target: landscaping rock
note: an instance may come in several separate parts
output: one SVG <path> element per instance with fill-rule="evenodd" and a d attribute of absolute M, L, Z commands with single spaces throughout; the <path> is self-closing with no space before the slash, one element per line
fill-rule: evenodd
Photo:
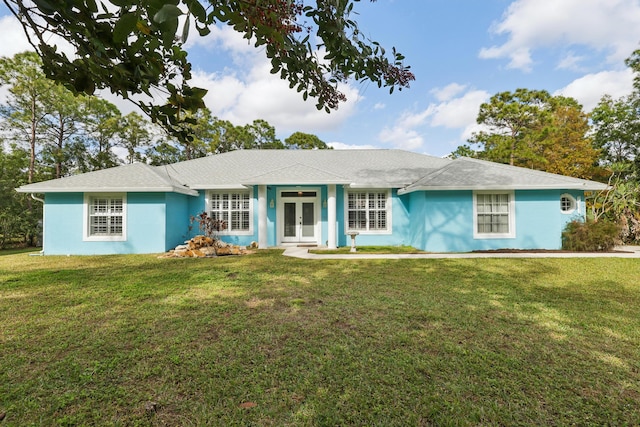
<path fill-rule="evenodd" d="M 213 257 L 217 256 L 216 251 L 217 250 L 213 247 L 204 247 L 200 249 L 200 252 L 204 254 L 205 257 Z"/>
<path fill-rule="evenodd" d="M 216 249 L 216 254 L 220 256 L 231 255 L 231 250 L 230 248 L 225 246 L 226 247 L 220 247 Z"/>
<path fill-rule="evenodd" d="M 199 235 L 187 241 L 183 245 L 179 245 L 174 249 L 159 257 L 164 258 L 174 258 L 197 257 L 210 257 L 232 255 L 241 255 L 254 252 L 248 250 L 243 246 L 233 245 L 211 237 Z"/>

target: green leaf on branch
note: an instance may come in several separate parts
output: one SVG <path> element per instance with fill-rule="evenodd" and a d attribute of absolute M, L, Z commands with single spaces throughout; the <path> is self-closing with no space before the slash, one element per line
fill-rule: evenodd
<path fill-rule="evenodd" d="M 120 18 L 114 27 L 113 36 L 113 41 L 118 44 L 123 42 L 127 40 L 128 36 L 137 28 L 138 18 L 136 14 L 132 13 L 124 13 Z"/>
<path fill-rule="evenodd" d="M 183 29 L 181 39 L 182 44 L 186 43 L 187 39 L 188 39 L 190 23 L 189 14 L 187 14 L 187 15 Z"/>
<path fill-rule="evenodd" d="M 153 16 L 153 20 L 159 24 L 164 23 L 171 20 L 176 20 L 183 14 L 182 10 L 175 5 L 171 4 L 164 4 L 157 13 Z"/>

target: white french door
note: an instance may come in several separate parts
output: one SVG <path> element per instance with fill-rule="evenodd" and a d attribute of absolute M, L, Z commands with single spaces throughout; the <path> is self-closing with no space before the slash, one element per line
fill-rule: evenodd
<path fill-rule="evenodd" d="M 281 241 L 283 243 L 314 243 L 318 244 L 319 237 L 318 226 L 318 196 L 319 192 L 315 191 L 281 191 L 280 195 L 278 216 Z"/>

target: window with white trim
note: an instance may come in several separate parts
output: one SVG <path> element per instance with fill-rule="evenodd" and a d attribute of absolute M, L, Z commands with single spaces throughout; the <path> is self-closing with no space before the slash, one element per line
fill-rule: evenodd
<path fill-rule="evenodd" d="M 84 219 L 84 231 L 83 236 L 85 240 L 108 241 L 126 240 L 126 194 L 111 194 L 85 194 L 84 207 L 85 212 Z"/>
<path fill-rule="evenodd" d="M 221 234 L 227 234 L 252 233 L 252 199 L 250 190 L 235 190 L 233 191 L 214 191 L 209 194 L 209 214 L 212 219 L 226 222 L 226 229 L 221 231 Z"/>
<path fill-rule="evenodd" d="M 388 190 L 351 190 L 346 192 L 346 215 L 347 231 L 372 232 L 387 232 L 391 230 L 391 210 L 390 195 Z"/>
<path fill-rule="evenodd" d="M 573 213 L 576 209 L 577 205 L 576 199 L 571 195 L 567 193 L 561 195 L 560 202 L 560 208 L 562 213 L 565 214 L 569 214 Z"/>
<path fill-rule="evenodd" d="M 474 192 L 474 237 L 479 238 L 511 238 L 515 237 L 515 205 L 513 192 Z"/>

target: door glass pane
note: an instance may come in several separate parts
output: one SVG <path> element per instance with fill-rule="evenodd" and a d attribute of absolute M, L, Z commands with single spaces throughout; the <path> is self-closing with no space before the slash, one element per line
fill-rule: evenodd
<path fill-rule="evenodd" d="M 296 203 L 284 203 L 284 237 L 296 237 Z"/>
<path fill-rule="evenodd" d="M 310 203 L 304 202 L 302 205 L 302 237 L 313 237 L 314 235 L 315 222 L 314 213 L 314 203 Z"/>

